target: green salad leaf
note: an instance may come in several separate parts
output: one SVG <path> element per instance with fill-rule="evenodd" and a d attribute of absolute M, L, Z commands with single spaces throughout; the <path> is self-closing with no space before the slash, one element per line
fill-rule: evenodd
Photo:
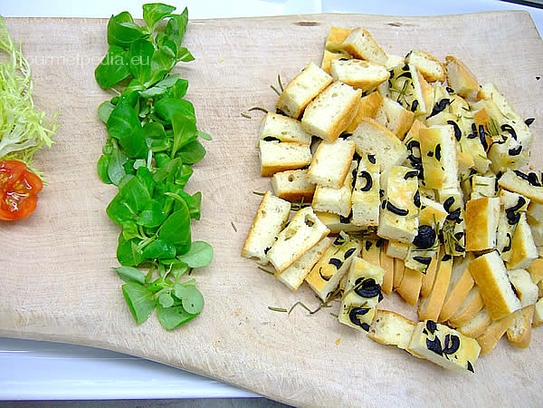
<path fill-rule="evenodd" d="M 171 71 L 176 64 L 193 60 L 193 55 L 181 45 L 188 23 L 188 10 L 175 14 L 175 7 L 159 3 L 143 4 L 144 25 L 139 25 L 127 11 L 110 17 L 107 28 L 108 51 L 95 70 L 95 78 L 100 87 L 113 90 L 116 94 L 98 107 L 98 117 L 106 125 L 107 137 L 97 164 L 98 177 L 105 183 L 117 186 L 118 192 L 106 207 L 106 214 L 120 229 L 116 254 L 120 267 L 113 268 L 123 281 L 122 291 L 128 307 L 136 322 L 140 324 L 147 320 L 155 310 L 159 321 L 168 331 L 188 322 L 200 314 L 204 306 L 203 294 L 197 289 L 195 279 L 181 280 L 195 269 L 207 266 L 213 260 L 213 247 L 202 240 L 192 241 L 192 222 L 201 218 L 202 192 L 190 193 L 184 190 L 194 172 L 193 166 L 205 158 L 206 150 L 201 140 L 209 141 L 212 137 L 198 130 L 194 106 L 185 98 L 189 82 Z"/>

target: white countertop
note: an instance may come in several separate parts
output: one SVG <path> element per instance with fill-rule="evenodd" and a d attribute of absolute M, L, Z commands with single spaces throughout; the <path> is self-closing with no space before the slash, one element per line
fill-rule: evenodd
<path fill-rule="evenodd" d="M 255 394 L 177 369 L 141 359 L 108 351 L 79 346 L 27 340 L 0 338 L 0 400 L 131 399 L 256 397 Z M 400 0 L 361 1 L 357 0 L 247 0 L 227 2 L 219 1 L 188 0 L 184 2 L 164 2 L 170 4 L 177 3 L 179 9 L 187 5 L 191 19 L 341 12 L 356 12 L 370 14 L 413 16 L 466 13 L 499 10 L 526 10 L 530 12 L 539 32 L 543 34 L 543 10 L 496 0 L 454 0 L 447 3 L 433 0 L 418 0 L 407 2 Z M 128 9 L 135 17 L 141 17 L 141 5 L 151 1 L 107 0 L 95 0 L 88 2 L 76 2 L 68 0 L 47 1 L 27 0 L 5 2 L 0 5 L 0 15 L 5 17 L 26 16 L 87 17 L 108 17 Z"/>

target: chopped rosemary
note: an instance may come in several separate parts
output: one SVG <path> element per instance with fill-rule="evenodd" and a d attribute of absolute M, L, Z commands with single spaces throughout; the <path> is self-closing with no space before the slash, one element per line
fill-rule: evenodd
<path fill-rule="evenodd" d="M 268 306 L 268 309 L 272 311 L 284 313 L 287 313 L 287 309 L 279 307 L 276 307 Z"/>
<path fill-rule="evenodd" d="M 258 269 L 268 274 L 273 275 L 274 273 L 274 272 L 268 269 L 264 268 L 260 266 L 259 265 Z"/>
<path fill-rule="evenodd" d="M 500 127 L 498 123 L 495 119 L 491 117 L 489 123 L 487 123 L 487 131 L 489 136 L 498 136 L 501 134 Z"/>
<path fill-rule="evenodd" d="M 261 111 L 265 113 L 266 113 L 270 112 L 265 108 L 259 106 L 255 106 L 247 110 L 250 111 L 254 111 L 256 110 Z"/>
<path fill-rule="evenodd" d="M 302 302 L 300 301 L 296 301 L 291 307 L 288 312 L 289 315 L 297 306 L 299 306 L 305 309 L 309 314 L 313 314 L 320 310 L 320 305 L 317 309 L 313 310 L 312 310 Z"/>
<path fill-rule="evenodd" d="M 265 108 L 257 106 L 253 107 L 248 109 L 249 112 L 257 110 L 266 113 L 268 113 L 268 110 Z M 248 119 L 252 119 L 252 116 L 245 112 L 241 112 L 241 116 Z"/>
<path fill-rule="evenodd" d="M 291 210 L 293 211 L 297 211 L 301 209 L 310 205 L 312 204 L 310 203 L 306 203 L 304 202 L 304 198 L 302 197 L 301 201 L 296 203 L 291 203 Z"/>
<path fill-rule="evenodd" d="M 277 95 L 281 95 L 281 94 L 284 90 L 284 88 L 281 79 L 280 74 L 278 74 L 277 78 L 279 89 L 274 86 L 275 85 L 270 85 L 271 89 L 274 90 L 275 93 L 277 93 Z"/>

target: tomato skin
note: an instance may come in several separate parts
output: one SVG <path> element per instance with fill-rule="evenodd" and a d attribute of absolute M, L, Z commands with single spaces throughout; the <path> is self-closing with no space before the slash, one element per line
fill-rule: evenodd
<path fill-rule="evenodd" d="M 25 163 L 15 160 L 0 161 L 0 220 L 4 220 L 9 221 L 22 219 L 28 217 L 35 209 L 37 205 L 38 193 L 43 189 L 43 184 L 40 178 L 28 169 Z"/>

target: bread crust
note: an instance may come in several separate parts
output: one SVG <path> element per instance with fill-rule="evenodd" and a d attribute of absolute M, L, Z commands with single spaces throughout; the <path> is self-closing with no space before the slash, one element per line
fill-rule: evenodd
<path fill-rule="evenodd" d="M 440 260 L 437 269 L 432 289 L 428 297 L 422 299 L 419 304 L 418 313 L 420 320 L 430 320 L 437 321 L 443 305 L 450 280 L 452 271 L 453 259 L 447 255 L 443 255 Z"/>
<path fill-rule="evenodd" d="M 312 159 L 311 151 L 309 145 L 305 144 L 290 142 L 281 142 L 260 140 L 259 145 L 260 167 L 260 173 L 262 177 L 271 177 L 275 173 L 287 170 L 300 169 L 308 166 Z"/>
<path fill-rule="evenodd" d="M 415 66 L 421 73 L 428 82 L 437 82 L 435 81 L 443 82 L 446 78 L 446 70 L 444 65 L 438 58 L 426 51 L 421 49 L 414 49 L 409 52 L 406 58 L 406 62 Z"/>
<path fill-rule="evenodd" d="M 452 272 L 451 279 L 444 303 L 439 316 L 439 321 L 443 322 L 449 320 L 449 319 L 461 305 L 474 285 L 474 281 L 467 266 L 469 259 L 465 262 L 459 262 L 458 264 L 454 263 Z"/>
<path fill-rule="evenodd" d="M 498 228 L 498 224 L 500 211 L 500 199 L 496 197 L 482 197 L 470 200 L 466 204 L 466 216 L 465 220 L 466 224 L 466 251 L 482 251 L 489 250 L 496 247 L 497 237 L 496 232 Z"/>
<path fill-rule="evenodd" d="M 258 208 L 241 252 L 241 256 L 247 258 L 254 259 L 260 264 L 265 265 L 269 262 L 266 254 L 268 249 L 273 245 L 276 237 L 283 228 L 289 217 L 291 208 L 290 203 L 273 195 L 270 191 L 267 191 L 261 201 Z"/>
<path fill-rule="evenodd" d="M 466 65 L 456 57 L 450 55 L 445 57 L 447 74 L 447 80 L 450 87 L 455 90 L 456 93 L 466 98 L 475 99 L 479 90 L 479 82 L 476 77 Z"/>
<path fill-rule="evenodd" d="M 311 183 L 307 180 L 307 169 L 294 169 L 274 173 L 271 180 L 271 184 L 273 192 L 276 196 L 292 203 L 311 203 L 315 189 L 315 185 Z"/>
<path fill-rule="evenodd" d="M 341 47 L 344 51 L 357 58 L 378 63 L 384 65 L 386 65 L 388 61 L 388 55 L 381 47 L 373 37 L 370 32 L 366 29 L 359 27 L 352 30 L 342 44 Z"/>
<path fill-rule="evenodd" d="M 492 251 L 476 258 L 471 261 L 468 266 L 471 274 L 478 287 L 484 303 L 492 319 L 497 320 L 512 313 L 521 308 L 521 304 L 513 290 L 504 264 L 497 251 Z"/>
<path fill-rule="evenodd" d="M 487 328 L 484 333 L 476 338 L 477 341 L 481 348 L 481 355 L 486 355 L 490 353 L 495 347 L 499 341 L 503 336 L 512 323 L 514 318 L 514 314 L 512 313 L 493 321 Z"/>

